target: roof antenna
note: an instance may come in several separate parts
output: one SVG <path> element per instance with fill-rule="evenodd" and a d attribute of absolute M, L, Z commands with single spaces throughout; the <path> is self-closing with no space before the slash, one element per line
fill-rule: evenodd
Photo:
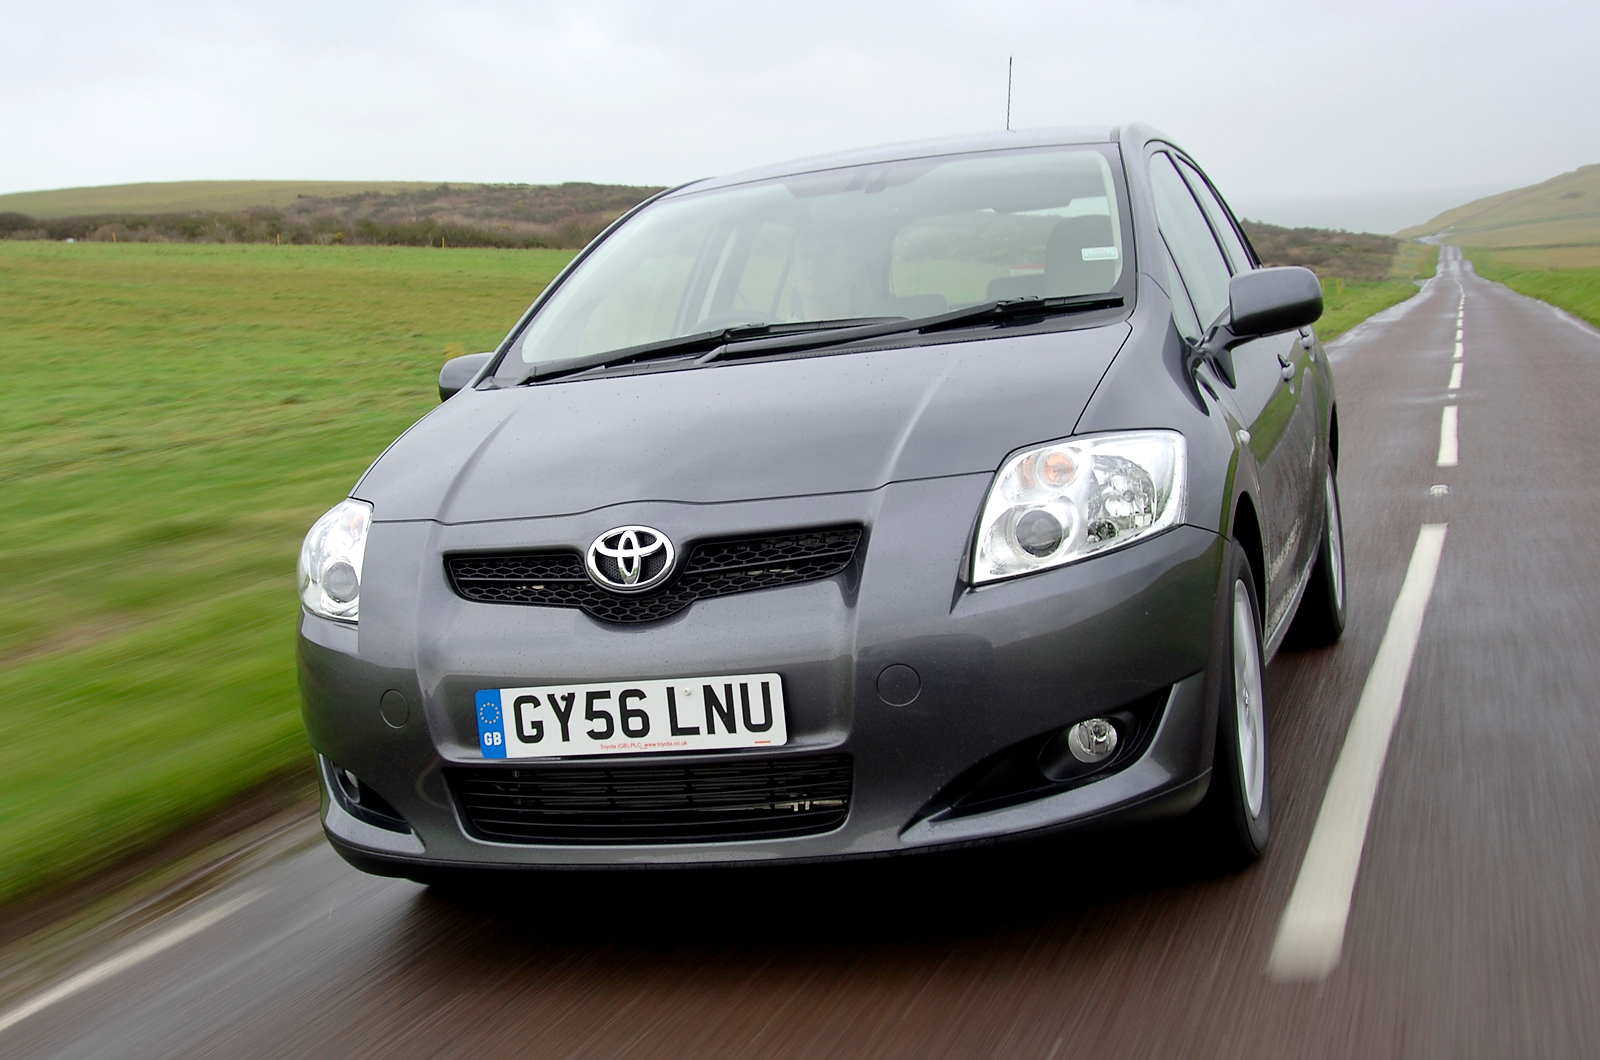
<path fill-rule="evenodd" d="M 1008 74 L 1007 91 L 1006 114 L 1006 122 L 1005 127 L 1007 132 L 1011 130 L 1012 75 L 1013 71 L 1014 57 L 1008 57 Z"/>

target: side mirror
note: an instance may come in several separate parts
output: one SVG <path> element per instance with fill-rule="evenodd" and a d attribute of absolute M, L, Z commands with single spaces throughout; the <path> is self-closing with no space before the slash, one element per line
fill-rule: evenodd
<path fill-rule="evenodd" d="M 438 381 L 438 387 L 441 402 L 447 400 L 472 382 L 494 355 L 491 351 L 458 356 L 447 361 L 441 369 Z"/>
<path fill-rule="evenodd" d="M 1227 328 L 1236 342 L 1302 328 L 1319 319 L 1323 311 L 1323 296 L 1320 279 L 1309 269 L 1297 266 L 1282 266 L 1242 272 L 1232 277 L 1229 286 L 1231 315 Z"/>

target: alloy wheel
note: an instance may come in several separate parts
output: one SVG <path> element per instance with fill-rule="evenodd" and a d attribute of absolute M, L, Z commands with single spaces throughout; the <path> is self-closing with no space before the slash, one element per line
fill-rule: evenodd
<path fill-rule="evenodd" d="M 1326 479 L 1327 532 L 1326 553 L 1329 561 L 1335 607 L 1341 614 L 1345 606 L 1345 575 L 1343 558 L 1342 523 L 1335 480 L 1331 469 Z"/>
<path fill-rule="evenodd" d="M 1236 724 L 1241 779 L 1246 805 L 1252 818 L 1260 816 L 1264 799 L 1266 764 L 1265 728 L 1263 705 L 1264 697 L 1255 615 L 1247 587 L 1243 581 L 1235 581 L 1233 595 L 1233 651 Z"/>

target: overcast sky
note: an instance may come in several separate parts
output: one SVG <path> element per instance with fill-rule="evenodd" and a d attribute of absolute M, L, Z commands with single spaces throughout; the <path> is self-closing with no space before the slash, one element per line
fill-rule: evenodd
<path fill-rule="evenodd" d="M 1568 0 L 1422 2 L 1197 0 L 831 2 L 436 0 L 432 2 L 0 0 L 5 46 L 0 71 L 0 192 L 143 181 L 255 178 L 386 179 L 548 183 L 568 180 L 660 184 L 854 146 L 1003 128 L 1007 57 L 1015 55 L 1014 127 L 1150 122 L 1193 152 L 1242 212 L 1281 221 L 1391 230 L 1477 195 L 1534 182 L 1600 159 L 1600 4 Z"/>

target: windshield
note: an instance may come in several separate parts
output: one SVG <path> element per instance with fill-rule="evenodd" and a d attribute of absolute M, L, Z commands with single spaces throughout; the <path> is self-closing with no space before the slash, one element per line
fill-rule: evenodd
<path fill-rule="evenodd" d="M 567 277 L 516 339 L 503 369 L 517 375 L 525 366 L 588 356 L 730 327 L 839 320 L 918 318 L 998 299 L 1098 294 L 1115 290 L 1124 272 L 1124 208 L 1111 147 L 1083 146 L 922 159 L 843 168 L 672 196 L 647 207 L 604 241 Z"/>

